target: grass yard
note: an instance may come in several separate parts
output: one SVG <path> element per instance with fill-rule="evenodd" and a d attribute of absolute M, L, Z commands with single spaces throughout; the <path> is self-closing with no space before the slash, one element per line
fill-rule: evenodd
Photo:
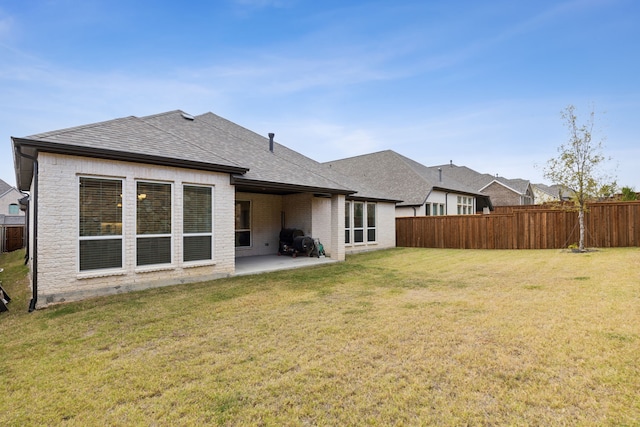
<path fill-rule="evenodd" d="M 640 425 L 640 248 L 625 248 L 578 254 L 556 250 L 500 251 L 396 249 L 349 256 L 345 263 L 145 291 L 57 306 L 28 314 L 28 295 L 20 253 L 1 255 L 0 263 L 6 269 L 0 276 L 13 299 L 9 312 L 0 314 L 0 426 L 46 425 L 343 425 Z"/>

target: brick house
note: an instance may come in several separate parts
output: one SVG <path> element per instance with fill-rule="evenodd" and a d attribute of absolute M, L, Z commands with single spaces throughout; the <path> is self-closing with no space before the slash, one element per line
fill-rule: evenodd
<path fill-rule="evenodd" d="M 24 212 L 20 210 L 20 199 L 24 197 L 24 195 L 18 191 L 18 190 L 2 180 L 0 180 L 0 214 L 4 215 L 19 216 L 24 216 Z"/>
<path fill-rule="evenodd" d="M 279 233 L 282 228 L 296 228 L 321 241 L 329 257 L 344 261 L 346 252 L 395 247 L 395 200 L 361 182 L 347 177 L 274 141 L 273 133 L 267 138 L 211 113 L 193 116 L 180 110 L 144 117 L 128 117 L 20 138 L 12 137 L 18 189 L 29 192 L 29 263 L 33 295 L 30 310 L 54 303 L 159 286 L 207 280 L 234 275 L 236 258 L 272 254 L 279 250 Z"/>

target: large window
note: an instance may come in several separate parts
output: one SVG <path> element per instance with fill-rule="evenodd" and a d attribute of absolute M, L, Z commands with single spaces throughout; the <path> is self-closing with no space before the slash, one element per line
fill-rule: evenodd
<path fill-rule="evenodd" d="M 353 225 L 354 243 L 360 243 L 364 242 L 364 202 L 353 202 Z"/>
<path fill-rule="evenodd" d="M 376 241 L 376 204 L 372 203 L 367 203 L 366 208 L 367 206 L 367 241 L 372 242 Z"/>
<path fill-rule="evenodd" d="M 473 199 L 472 197 L 462 196 L 457 196 L 457 212 L 460 216 L 461 215 L 473 214 Z"/>
<path fill-rule="evenodd" d="M 376 203 L 354 201 L 352 202 L 347 201 L 345 204 L 345 243 L 349 244 L 353 243 L 357 244 L 367 242 L 376 242 Z"/>
<path fill-rule="evenodd" d="M 80 177 L 79 182 L 79 271 L 85 271 L 102 269 L 123 268 L 122 207 L 122 180 Z"/>
<path fill-rule="evenodd" d="M 444 204 L 434 203 L 427 203 L 426 206 L 426 215 L 428 216 L 432 215 L 435 216 L 439 216 L 445 215 L 445 206 Z"/>
<path fill-rule="evenodd" d="M 183 188 L 183 260 L 186 262 L 191 261 L 212 260 L 212 188 L 199 186 L 185 185 Z"/>
<path fill-rule="evenodd" d="M 236 201 L 235 212 L 235 247 L 251 247 L 251 201 Z"/>
<path fill-rule="evenodd" d="M 137 191 L 136 228 L 137 266 L 160 264 L 169 264 L 173 261 L 171 257 L 172 239 L 172 188 L 170 183 L 136 182 Z"/>
<path fill-rule="evenodd" d="M 351 241 L 351 202 L 347 201 L 345 203 L 345 243 L 350 245 Z"/>

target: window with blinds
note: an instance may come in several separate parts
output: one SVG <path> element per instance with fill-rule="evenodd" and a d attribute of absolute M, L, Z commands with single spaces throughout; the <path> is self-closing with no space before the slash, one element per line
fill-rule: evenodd
<path fill-rule="evenodd" d="M 350 245 L 351 241 L 351 220 L 350 222 L 351 214 L 351 204 L 348 200 L 345 203 L 345 243 Z"/>
<path fill-rule="evenodd" d="M 80 177 L 79 182 L 79 271 L 86 271 L 104 269 L 122 268 L 123 264 L 122 204 L 122 180 Z"/>
<path fill-rule="evenodd" d="M 354 243 L 360 243 L 364 242 L 364 202 L 353 202 L 353 225 Z"/>
<path fill-rule="evenodd" d="M 183 188 L 183 262 L 195 261 L 212 260 L 212 187 L 185 185 Z"/>
<path fill-rule="evenodd" d="M 235 210 L 235 247 L 251 247 L 251 201 L 236 201 Z"/>
<path fill-rule="evenodd" d="M 367 242 L 376 242 L 376 203 L 366 203 L 367 211 Z"/>
<path fill-rule="evenodd" d="M 159 264 L 169 264 L 173 261 L 171 255 L 172 249 L 172 188 L 171 184 L 138 181 L 136 185 L 136 265 L 141 266 Z"/>

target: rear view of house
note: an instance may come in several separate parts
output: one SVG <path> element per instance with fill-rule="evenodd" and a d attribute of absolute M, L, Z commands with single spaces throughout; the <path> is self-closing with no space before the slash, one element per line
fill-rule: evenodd
<path fill-rule="evenodd" d="M 28 255 L 33 293 L 30 310 L 53 303 L 153 287 L 225 277 L 235 274 L 235 257 L 275 254 L 278 250 L 279 234 L 282 228 L 296 228 L 321 241 L 328 256 L 338 260 L 345 259 L 345 209 L 349 199 L 364 204 L 372 225 L 365 230 L 370 239 L 351 251 L 395 246 L 394 201 L 365 185 L 353 187 L 339 173 L 276 142 L 272 133 L 267 138 L 211 113 L 193 116 L 178 110 L 145 117 L 128 117 L 20 138 L 12 137 L 18 189 L 29 192 L 29 236 Z"/>

